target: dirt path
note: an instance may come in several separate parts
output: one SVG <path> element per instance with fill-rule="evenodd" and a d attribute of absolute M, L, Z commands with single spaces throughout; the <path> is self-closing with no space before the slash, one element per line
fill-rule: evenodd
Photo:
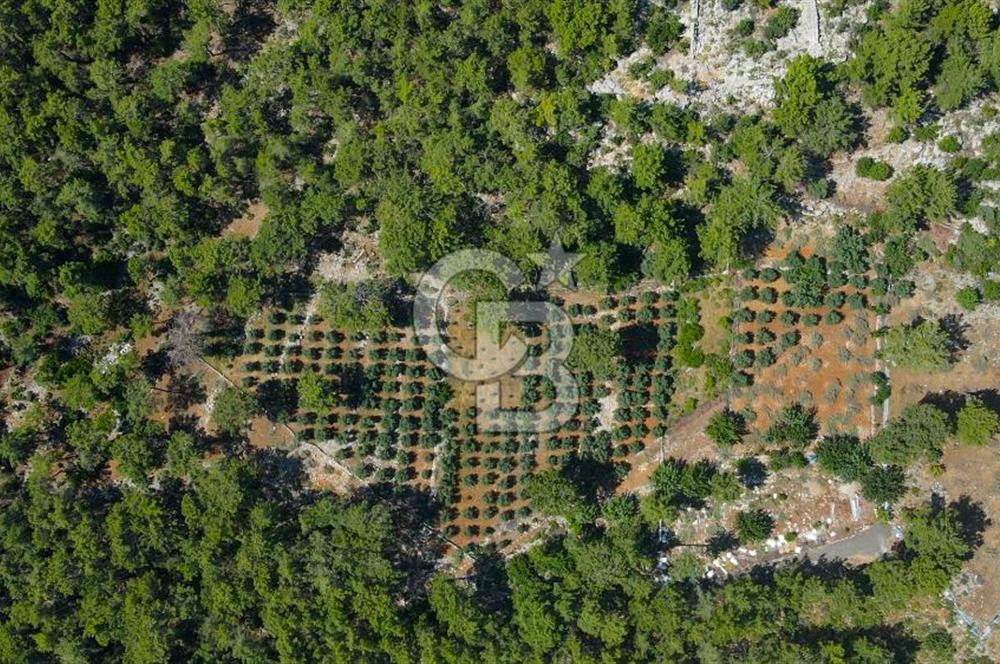
<path fill-rule="evenodd" d="M 700 43 L 700 28 L 701 4 L 701 0 L 692 0 L 691 11 L 692 20 L 691 37 L 691 56 L 698 55 Z"/>
<path fill-rule="evenodd" d="M 821 36 L 820 31 L 820 18 L 816 0 L 805 0 L 803 4 L 803 9 L 801 19 L 805 30 L 805 34 L 808 44 L 808 51 L 814 55 L 820 55 L 822 51 L 820 40 Z"/>
<path fill-rule="evenodd" d="M 848 560 L 853 559 L 876 559 L 889 552 L 896 539 L 893 529 L 889 525 L 878 523 L 850 537 L 807 550 L 805 554 L 811 562 L 816 562 L 823 558 Z"/>

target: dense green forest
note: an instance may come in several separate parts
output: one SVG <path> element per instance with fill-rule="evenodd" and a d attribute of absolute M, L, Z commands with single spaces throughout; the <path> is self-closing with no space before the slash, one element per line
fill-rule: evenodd
<path fill-rule="evenodd" d="M 625 496 L 607 500 L 577 534 L 560 535 L 506 562 L 483 550 L 465 579 L 435 574 L 431 539 L 420 526 L 430 504 L 427 496 L 371 493 L 345 500 L 300 491 L 284 460 L 276 456 L 230 459 L 204 468 L 194 459 L 192 440 L 176 433 L 167 444 L 166 463 L 153 489 L 75 484 L 52 458 L 38 455 L 23 483 L 4 469 L 0 583 L 0 658 L 8 662 L 315 661 L 523 662 L 528 661 L 880 662 L 911 661 L 919 651 L 945 662 L 953 651 L 950 637 L 928 623 L 900 623 L 902 613 L 932 601 L 971 552 L 977 533 L 966 506 L 934 503 L 908 514 L 905 540 L 894 556 L 859 570 L 832 564 L 761 569 L 718 586 L 702 579 L 701 568 L 672 564 L 667 584 L 656 566 L 656 539 L 639 517 L 636 501 Z"/>
<path fill-rule="evenodd" d="M 583 438 L 592 449 L 567 451 L 564 467 L 525 477 L 525 499 L 559 526 L 535 546 L 506 558 L 490 546 L 468 548 L 472 567 L 460 577 L 441 569 L 441 497 L 379 480 L 342 497 L 313 490 L 295 458 L 248 444 L 246 421 L 261 408 L 241 385 L 215 396 L 211 434 L 184 415 L 186 391 L 156 384 L 204 350 L 184 315 L 196 307 L 220 337 L 266 309 L 302 304 L 321 254 L 341 250 L 351 232 L 374 240 L 379 258 L 373 282 L 321 289 L 320 308 L 343 338 L 381 333 L 397 323 L 414 275 L 453 249 L 472 246 L 498 250 L 529 272 L 554 237 L 583 258 L 574 272 L 580 287 L 606 296 L 646 280 L 666 290 L 739 269 L 773 283 L 754 268 L 783 220 L 834 196 L 833 162 L 869 144 L 872 112 L 888 117 L 887 142 L 915 140 L 958 153 L 957 138 L 938 135 L 944 114 L 961 110 L 1000 88 L 1000 19 L 985 0 L 909 0 L 868 2 L 845 62 L 795 55 L 773 80 L 773 111 L 718 108 L 590 91 L 624 57 L 641 49 L 652 59 L 688 50 L 678 3 L 631 0 L 178 0 L 3 0 L 0 9 L 0 358 L 4 375 L 0 437 L 0 661 L 9 662 L 775 662 L 954 662 L 958 646 L 934 616 L 941 593 L 982 542 L 979 507 L 938 498 L 905 512 L 905 536 L 889 556 L 864 567 L 794 561 L 712 580 L 684 542 L 659 542 L 653 524 L 710 495 L 739 496 L 732 473 L 664 462 L 643 501 L 571 477 L 575 462 L 608 461 L 611 434 Z M 957 221 L 956 241 L 935 257 L 968 281 L 955 298 L 965 311 L 1000 299 L 1000 206 L 987 181 L 1000 179 L 1000 131 L 991 131 L 976 153 L 895 171 L 888 163 L 864 156 L 848 171 L 871 183 L 888 182 L 878 205 L 837 228 L 830 257 L 789 255 L 782 304 L 803 309 L 833 302 L 886 316 L 891 307 L 829 292 L 852 279 L 878 296 L 912 297 L 915 265 L 931 256 L 924 232 Z M 819 471 L 862 486 L 863 495 L 887 510 L 907 494 L 905 469 L 939 459 L 948 438 L 983 447 L 998 433 L 997 414 L 971 397 L 954 418 L 927 403 L 908 407 L 862 445 L 857 437 L 825 437 L 817 447 Z M 675 374 L 708 363 L 714 397 L 774 363 L 772 351 L 706 357 L 695 344 L 705 335 L 694 298 L 680 300 L 691 312 L 659 327 L 662 359 L 641 375 L 616 370 L 622 343 L 611 322 L 583 328 L 571 364 L 593 380 L 656 395 L 657 435 L 663 435 Z M 956 355 L 941 324 L 916 320 L 880 331 L 880 358 L 901 369 L 937 371 Z M 781 465 L 805 467 L 804 451 L 821 433 L 811 413 L 792 401 L 764 433 Z M 765 37 L 743 47 L 750 55 L 773 51 L 796 18 L 789 5 L 757 0 Z M 308 372 L 295 381 L 294 397 L 309 412 L 333 409 L 332 379 Z M 742 415 L 724 409 L 712 419 L 707 434 L 724 451 L 746 435 Z M 772 517 L 749 509 L 736 518 L 743 542 L 769 537 Z M 698 87 L 648 59 L 630 71 L 684 90 Z M 441 386 L 419 427 L 443 431 L 450 392 Z M 265 211 L 258 230 L 246 236 L 226 231 L 258 205 Z M 776 289 L 748 287 L 740 302 L 776 303 Z M 635 396 L 633 426 L 647 433 L 644 397 Z M 274 365 L 284 355 L 283 331 L 270 327 Z M 396 380 L 386 363 L 355 382 Z M 875 371 L 875 404 L 888 398 L 889 378 Z M 642 326 L 652 326 L 652 301 L 634 306 Z M 759 314 L 742 307 L 723 323 L 748 322 Z M 139 354 L 137 342 L 166 337 L 153 353 Z M 400 404 L 388 396 L 377 404 L 394 417 Z M 831 13 L 865 3 L 838 2 Z"/>
<path fill-rule="evenodd" d="M 876 4 L 851 60 L 839 66 L 804 56 L 793 60 L 777 86 L 774 117 L 708 114 L 666 103 L 591 94 L 586 86 L 612 67 L 615 58 L 647 43 L 659 54 L 681 46 L 679 21 L 673 11 L 629 0 L 474 0 L 469 2 L 179 3 L 8 3 L 2 7 L 0 113 L 3 299 L 26 314 L 8 325 L 20 360 L 30 360 L 47 334 L 67 324 L 90 335 L 148 319 L 150 295 L 168 304 L 187 298 L 245 316 L 307 276 L 318 251 L 336 247 L 344 230 L 379 231 L 379 248 L 390 273 L 418 271 L 450 249 L 471 244 L 495 248 L 525 263 L 555 235 L 587 257 L 577 271 L 582 284 L 602 288 L 623 287 L 645 274 L 671 283 L 697 271 L 740 263 L 798 198 L 829 195 L 824 160 L 865 140 L 855 93 L 870 107 L 890 106 L 901 137 L 928 113 L 954 109 L 995 86 L 998 56 L 996 19 L 984 2 L 908 0 L 892 11 Z M 907 234 L 958 209 L 971 215 L 982 201 L 974 183 L 996 169 L 994 140 L 982 159 L 958 159 L 946 172 L 922 167 L 895 184 L 887 199 L 890 210 L 869 220 L 873 243 L 892 233 Z M 220 230 L 261 199 L 269 211 L 254 238 L 219 237 Z M 627 168 L 592 167 L 590 160 L 608 136 L 631 151 Z M 956 259 L 971 269 L 986 251 L 982 236 L 972 231 Z"/>

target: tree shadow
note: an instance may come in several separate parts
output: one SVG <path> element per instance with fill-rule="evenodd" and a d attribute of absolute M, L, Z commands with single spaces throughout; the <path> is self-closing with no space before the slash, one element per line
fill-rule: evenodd
<path fill-rule="evenodd" d="M 285 451 L 273 448 L 251 449 L 249 456 L 258 472 L 262 493 L 282 505 L 298 505 L 303 497 L 302 487 L 308 484 L 304 465 L 301 459 L 290 455 Z"/>
<path fill-rule="evenodd" d="M 289 379 L 283 379 L 272 378 L 258 385 L 256 391 L 257 402 L 262 413 L 274 422 L 286 422 L 294 413 L 298 406 L 298 393 L 296 381 Z"/>
<path fill-rule="evenodd" d="M 920 401 L 920 403 L 934 406 L 945 412 L 954 421 L 957 416 L 958 411 L 963 407 L 966 401 L 966 395 L 952 390 L 948 390 L 943 392 L 929 393 L 924 396 Z"/>
<path fill-rule="evenodd" d="M 246 320 L 237 317 L 221 316 L 214 318 L 211 322 L 211 328 L 204 336 L 203 352 L 207 355 L 225 357 L 231 359 L 236 358 L 242 351 L 242 345 Z"/>
<path fill-rule="evenodd" d="M 739 539 L 732 533 L 728 531 L 721 531 L 711 536 L 706 542 L 706 550 L 712 557 L 716 557 L 721 554 L 734 549 L 740 545 Z"/>
<path fill-rule="evenodd" d="M 568 478 L 581 490 L 590 502 L 595 502 L 600 498 L 611 494 L 620 482 L 620 473 L 615 472 L 615 467 L 621 464 L 608 461 L 602 462 L 588 456 L 582 457 L 574 451 L 568 458 L 563 467 L 562 472 Z"/>
<path fill-rule="evenodd" d="M 963 393 L 951 390 L 926 394 L 920 401 L 920 403 L 932 405 L 946 412 L 954 423 L 959 411 L 973 398 L 981 402 L 984 406 L 1000 416 L 1000 392 L 994 388 L 970 393 Z"/>
<path fill-rule="evenodd" d="M 167 397 L 168 406 L 171 411 L 182 411 L 196 404 L 205 402 L 207 395 L 205 388 L 195 376 L 185 373 L 176 373 L 171 375 L 167 385 L 168 392 Z"/>
<path fill-rule="evenodd" d="M 509 582 L 505 559 L 495 550 L 483 550 L 475 559 L 471 574 L 475 585 L 474 596 L 477 604 L 487 612 L 493 614 L 508 615 L 513 608 L 510 601 Z"/>
<path fill-rule="evenodd" d="M 737 464 L 737 476 L 740 482 L 746 487 L 750 489 L 757 488 L 764 485 L 769 476 L 769 472 L 766 465 L 755 457 L 747 457 L 740 460 Z"/>
<path fill-rule="evenodd" d="M 857 570 L 847 565 L 843 559 L 831 559 L 824 556 L 814 560 L 804 556 L 800 563 L 800 568 L 803 573 L 811 577 L 821 579 L 827 582 L 831 582 L 851 576 Z"/>
<path fill-rule="evenodd" d="M 162 349 L 157 349 L 146 354 L 140 361 L 140 369 L 150 380 L 154 385 L 169 369 L 169 362 L 166 351 Z"/>
<path fill-rule="evenodd" d="M 980 390 L 971 394 L 977 399 L 987 408 L 988 408 L 998 415 L 1000 415 L 1000 390 L 994 389 L 990 389 L 986 390 Z"/>
<path fill-rule="evenodd" d="M 415 597 L 425 593 L 426 585 L 437 572 L 437 562 L 445 553 L 446 545 L 436 528 L 444 511 L 442 506 L 427 488 L 379 481 L 355 493 L 350 499 L 351 503 L 377 503 L 388 507 L 392 521 L 393 537 L 393 548 L 390 554 L 397 569 L 406 570 L 406 590 L 408 596 Z"/>
<path fill-rule="evenodd" d="M 979 549 L 984 544 L 984 532 L 993 523 L 980 504 L 975 502 L 967 495 L 963 495 L 957 500 L 951 502 L 948 506 L 956 515 L 961 538 L 973 549 Z"/>
<path fill-rule="evenodd" d="M 624 327 L 619 330 L 620 344 L 623 356 L 631 361 L 651 362 L 655 358 L 657 345 L 659 337 L 656 327 L 650 323 L 642 323 Z"/>
<path fill-rule="evenodd" d="M 213 54 L 223 56 L 236 63 L 246 63 L 262 47 L 267 36 L 271 34 L 275 25 L 273 17 L 273 3 L 256 0 L 238 2 L 232 22 L 221 34 L 222 52 Z"/>
<path fill-rule="evenodd" d="M 940 328 L 947 336 L 946 348 L 950 354 L 950 358 L 952 362 L 956 361 L 960 355 L 970 347 L 971 343 L 966 334 L 970 327 L 967 323 L 965 323 L 961 314 L 948 314 L 939 320 Z"/>
<path fill-rule="evenodd" d="M 775 241 L 775 236 L 772 230 L 764 226 L 760 226 L 750 231 L 741 239 L 740 244 L 742 249 L 745 254 L 754 257 L 763 255 L 767 249 Z M 790 201 L 782 201 L 781 206 L 792 216 L 796 216 L 799 212 L 797 203 Z"/>
<path fill-rule="evenodd" d="M 204 435 L 200 427 L 200 419 L 194 415 L 183 413 L 171 415 L 168 424 L 169 431 L 185 431 L 199 438 Z"/>

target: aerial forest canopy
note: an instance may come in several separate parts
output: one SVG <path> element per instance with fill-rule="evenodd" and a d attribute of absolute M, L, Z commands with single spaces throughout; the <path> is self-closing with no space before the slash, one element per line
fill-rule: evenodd
<path fill-rule="evenodd" d="M 991 460 L 999 429 L 994 328 L 1000 281 L 1000 16 L 986 0 L 822 0 L 818 3 L 757 0 L 184 0 L 5 0 L 0 3 L 0 662 L 771 662 L 947 662 L 982 649 L 958 643 L 942 595 L 984 546 L 985 514 L 965 496 L 938 493 L 953 444 Z M 410 306 L 419 274 L 453 251 L 472 247 L 507 256 L 527 277 L 514 296 L 558 303 L 574 341 L 564 365 L 580 389 L 572 420 L 552 437 L 478 432 L 473 398 L 414 341 Z M 798 533 L 758 503 L 789 511 L 797 496 L 766 483 L 785 472 L 865 503 L 863 519 L 895 537 L 867 565 L 806 558 L 798 544 L 834 530 L 823 515 Z M 506 300 L 507 289 L 482 272 L 456 287 L 445 338 L 461 338 L 477 303 Z M 555 382 L 532 375 L 516 385 L 515 399 L 525 407 L 558 402 Z M 557 247 L 580 259 L 545 291 L 539 259 Z M 501 321 L 498 334 L 523 336 L 537 356 L 551 330 Z M 769 546 L 787 557 L 725 568 L 723 556 Z M 709 81 L 720 47 L 735 69 Z M 802 43 L 813 24 L 840 31 Z"/>
<path fill-rule="evenodd" d="M 337 247 L 344 231 L 378 232 L 379 250 L 389 273 L 406 274 L 425 267 L 451 249 L 469 244 L 495 248 L 523 263 L 555 236 L 586 257 L 578 272 L 585 285 L 618 289 L 645 275 L 675 283 L 694 271 L 733 266 L 751 255 L 753 233 L 771 230 L 790 198 L 823 193 L 822 161 L 863 139 L 852 90 L 873 107 L 889 106 L 903 133 L 926 109 L 954 109 L 996 85 L 995 17 L 983 2 L 909 2 L 871 14 L 855 57 L 840 67 L 801 55 L 777 83 L 774 117 L 747 117 L 591 93 L 590 87 L 624 55 L 648 43 L 661 52 L 682 48 L 676 14 L 630 0 L 478 0 L 470 2 L 188 3 L 8 3 L 3 9 L 0 109 L 3 227 L 1 280 L 5 299 L 31 313 L 18 330 L 36 340 L 65 322 L 89 335 L 149 317 L 148 295 L 170 302 L 186 298 L 246 316 L 307 275 L 318 251 Z M 957 204 L 950 176 L 930 171 L 912 189 L 899 182 L 883 227 L 902 230 L 947 216 Z M 262 201 L 267 210 L 254 237 L 219 233 Z M 624 170 L 594 158 L 611 140 L 631 153 Z"/>

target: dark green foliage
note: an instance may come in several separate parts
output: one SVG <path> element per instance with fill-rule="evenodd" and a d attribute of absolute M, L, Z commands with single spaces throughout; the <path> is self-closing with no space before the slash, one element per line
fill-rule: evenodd
<path fill-rule="evenodd" d="M 751 179 L 738 179 L 720 189 L 719 195 L 708 215 L 706 225 L 698 227 L 698 234 L 701 245 L 701 256 L 716 266 L 724 268 L 730 266 L 746 254 L 742 242 L 745 235 L 754 230 L 773 227 L 781 212 L 775 200 L 776 191 L 771 185 Z"/>
<path fill-rule="evenodd" d="M 761 270 L 760 274 L 760 278 L 767 283 L 772 283 L 778 279 L 781 276 L 779 271 L 774 268 L 770 267 L 766 267 Z"/>
<path fill-rule="evenodd" d="M 770 40 L 776 40 L 787 35 L 796 24 L 799 17 L 799 11 L 795 8 L 788 5 L 780 5 L 777 9 L 768 19 L 765 24 L 763 32 L 764 37 Z"/>
<path fill-rule="evenodd" d="M 882 181 L 887 180 L 892 176 L 894 172 L 891 166 L 887 162 L 876 160 L 867 156 L 859 158 L 855 165 L 855 171 L 856 175 L 873 180 Z"/>
<path fill-rule="evenodd" d="M 831 69 L 821 61 L 807 56 L 800 56 L 790 61 L 784 78 L 776 83 L 775 88 L 777 105 L 774 112 L 774 122 L 786 137 L 797 139 L 805 150 L 821 157 L 825 157 L 856 142 L 857 134 L 853 112 L 844 99 L 843 93 L 834 82 Z M 772 16 L 765 27 L 765 35 L 770 30 L 781 29 L 791 18 L 793 25 L 798 13 L 782 5 Z M 824 198 L 825 193 L 816 197 Z"/>
<path fill-rule="evenodd" d="M 684 27 L 675 13 L 659 7 L 655 7 L 647 24 L 645 37 L 647 43 L 656 55 L 662 55 L 672 48 L 683 33 Z"/>
<path fill-rule="evenodd" d="M 844 269 L 849 274 L 857 275 L 866 272 L 870 265 L 867 245 L 859 232 L 851 226 L 842 225 L 838 228 L 834 238 L 831 253 L 832 259 Z"/>
<path fill-rule="evenodd" d="M 906 491 L 904 470 L 898 466 L 878 466 L 870 469 L 861 480 L 862 491 L 865 498 L 876 504 L 887 503 L 891 505 L 900 499 Z"/>
<path fill-rule="evenodd" d="M 922 456 L 934 461 L 940 457 L 943 446 L 951 434 L 952 430 L 947 414 L 935 406 L 928 404 L 913 404 L 905 408 L 901 414 L 868 440 L 868 446 L 873 460 L 878 463 L 895 464 L 905 467 Z"/>
<path fill-rule="evenodd" d="M 562 517 L 577 531 L 593 520 L 596 514 L 592 504 L 588 503 L 575 483 L 558 469 L 550 469 L 531 478 L 526 487 L 527 497 L 533 509 L 544 514 Z"/>
<path fill-rule="evenodd" d="M 889 379 L 884 372 L 879 371 L 871 373 L 871 379 L 876 388 L 876 390 L 871 399 L 871 404 L 878 406 L 882 404 L 891 394 L 891 387 Z"/>
<path fill-rule="evenodd" d="M 884 336 L 882 355 L 888 362 L 900 367 L 931 371 L 939 370 L 946 366 L 950 359 L 948 336 L 937 321 L 925 320 L 891 328 Z"/>
<path fill-rule="evenodd" d="M 798 451 L 793 451 L 785 448 L 769 453 L 769 466 L 771 470 L 776 472 L 787 469 L 800 469 L 808 466 L 808 461 L 804 455 Z"/>
<path fill-rule="evenodd" d="M 1000 430 L 1000 416 L 977 399 L 970 396 L 958 413 L 956 425 L 956 436 L 963 444 L 975 446 L 983 446 L 989 443 Z"/>
<path fill-rule="evenodd" d="M 714 414 L 710 419 L 704 432 L 718 445 L 724 447 L 729 447 L 741 441 L 744 426 L 743 418 L 737 413 L 727 408 Z"/>
<path fill-rule="evenodd" d="M 956 302 L 964 309 L 971 311 L 975 309 L 981 302 L 982 298 L 978 290 L 975 287 L 967 286 L 960 289 L 956 292 Z"/>
<path fill-rule="evenodd" d="M 949 246 L 946 257 L 949 263 L 974 275 L 982 278 L 997 266 L 1000 262 L 1000 242 L 996 238 L 996 232 L 992 236 L 977 232 L 969 223 L 963 223 L 955 243 Z"/>
<path fill-rule="evenodd" d="M 872 464 L 867 448 L 854 436 L 839 435 L 826 437 L 816 445 L 817 463 L 820 469 L 846 482 L 853 482 L 861 480 L 867 473 Z"/>
<path fill-rule="evenodd" d="M 704 352 L 695 345 L 704 335 L 704 329 L 699 323 L 692 321 L 682 323 L 679 327 L 675 346 L 673 351 L 678 363 L 682 366 L 695 368 L 701 366 L 704 361 Z"/>
<path fill-rule="evenodd" d="M 929 166 L 918 165 L 912 167 L 892 182 L 886 192 L 886 200 L 888 207 L 888 219 L 894 228 L 906 232 L 910 232 L 930 222 L 937 222 L 946 220 L 956 209 L 957 197 L 956 185 L 949 174 Z"/>
<path fill-rule="evenodd" d="M 610 377 L 614 369 L 614 358 L 620 353 L 620 341 L 619 334 L 612 330 L 589 327 L 574 337 L 571 351 L 567 361 L 568 365 L 576 370 L 589 372 L 596 378 L 602 380 Z"/>
<path fill-rule="evenodd" d="M 213 400 L 211 415 L 212 422 L 217 429 L 228 434 L 234 434 L 239 432 L 247 425 L 250 418 L 256 411 L 256 404 L 254 398 L 249 394 L 238 388 L 228 387 L 217 394 Z"/>
<path fill-rule="evenodd" d="M 796 403 L 785 407 L 765 432 L 765 439 L 771 444 L 788 444 L 795 450 L 802 450 L 817 436 L 818 428 L 814 411 L 800 404 Z"/>
<path fill-rule="evenodd" d="M 753 18 L 748 17 L 740 20 L 733 29 L 733 34 L 737 37 L 747 38 L 753 34 L 756 26 Z"/>
<path fill-rule="evenodd" d="M 803 308 L 815 307 L 821 305 L 827 289 L 826 270 L 825 262 L 817 256 L 811 256 L 807 260 L 796 254 L 788 258 L 789 266 L 785 273 L 785 278 L 791 286 L 789 293 L 788 300 L 791 306 Z"/>
<path fill-rule="evenodd" d="M 942 138 L 938 141 L 938 148 L 947 153 L 954 153 L 960 151 L 962 146 L 958 138 L 953 135 L 949 135 Z"/>
<path fill-rule="evenodd" d="M 769 537 L 773 529 L 774 523 L 774 519 L 767 512 L 757 509 L 740 512 L 736 515 L 735 524 L 735 531 L 742 542 L 749 543 L 761 542 Z"/>

